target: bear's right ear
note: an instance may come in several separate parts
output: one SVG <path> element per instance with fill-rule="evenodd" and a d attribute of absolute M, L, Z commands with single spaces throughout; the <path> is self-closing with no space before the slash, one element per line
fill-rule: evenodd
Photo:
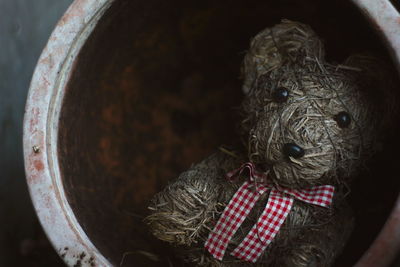
<path fill-rule="evenodd" d="M 323 44 L 310 27 L 304 24 L 283 19 L 281 23 L 271 28 L 267 28 L 256 35 L 251 41 L 250 48 L 243 61 L 242 72 L 244 79 L 242 90 L 247 94 L 260 76 L 269 72 L 281 66 L 286 63 L 294 60 L 299 61 L 299 57 L 310 57 L 323 60 L 324 52 Z"/>

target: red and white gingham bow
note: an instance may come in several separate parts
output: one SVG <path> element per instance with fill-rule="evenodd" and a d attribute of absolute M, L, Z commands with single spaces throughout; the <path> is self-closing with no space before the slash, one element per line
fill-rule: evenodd
<path fill-rule="evenodd" d="M 266 175 L 256 171 L 253 163 L 249 162 L 244 164 L 239 168 L 232 171 L 227 174 L 227 178 L 231 179 L 235 176 L 240 175 L 245 169 L 249 169 L 249 181 L 244 182 L 229 202 L 214 228 L 210 233 L 204 247 L 211 253 L 213 257 L 219 260 L 223 259 L 225 252 L 231 239 L 250 212 L 260 197 L 269 190 L 271 191 L 265 208 L 257 222 L 243 240 L 233 251 L 231 255 L 243 260 L 252 262 L 256 262 L 266 248 L 272 241 L 280 229 L 291 209 L 293 204 L 294 198 L 312 204 L 327 207 L 331 205 L 334 192 L 334 187 L 329 185 L 317 186 L 307 189 L 302 190 L 286 189 L 278 189 L 266 186 Z"/>

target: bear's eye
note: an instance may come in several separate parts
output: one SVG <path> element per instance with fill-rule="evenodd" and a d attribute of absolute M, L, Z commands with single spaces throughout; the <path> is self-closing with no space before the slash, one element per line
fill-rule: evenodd
<path fill-rule="evenodd" d="M 286 88 L 282 87 L 278 87 L 272 91 L 272 97 L 273 101 L 277 103 L 281 103 L 286 102 L 289 96 L 289 92 Z"/>
<path fill-rule="evenodd" d="M 334 116 L 334 119 L 337 123 L 340 128 L 346 128 L 350 125 L 351 121 L 351 117 L 350 116 L 347 112 L 343 111 L 341 112 L 340 112 Z"/>

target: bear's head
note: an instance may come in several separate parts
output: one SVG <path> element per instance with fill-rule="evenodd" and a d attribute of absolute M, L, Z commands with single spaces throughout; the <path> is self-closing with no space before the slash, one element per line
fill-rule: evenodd
<path fill-rule="evenodd" d="M 382 103 L 386 97 L 385 79 L 382 75 L 382 63 L 370 56 L 351 56 L 342 64 L 332 64 L 325 62 L 323 43 L 307 25 L 289 21 L 284 21 L 279 25 L 261 32 L 252 40 L 250 49 L 246 55 L 243 66 L 244 83 L 243 88 L 246 95 L 243 105 L 244 118 L 242 125 L 246 136 L 249 159 L 270 174 L 272 181 L 278 185 L 293 188 L 302 188 L 314 185 L 347 183 L 348 179 L 353 176 L 374 152 L 379 143 L 377 138 L 383 122 L 382 115 L 385 109 Z"/>

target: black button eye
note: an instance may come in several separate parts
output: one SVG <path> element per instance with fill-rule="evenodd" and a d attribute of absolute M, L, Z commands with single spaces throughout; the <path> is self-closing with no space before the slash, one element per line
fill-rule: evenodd
<path fill-rule="evenodd" d="M 289 96 L 289 92 L 286 88 L 282 87 L 278 87 L 272 91 L 272 98 L 274 102 L 281 103 L 286 102 Z"/>
<path fill-rule="evenodd" d="M 284 155 L 288 157 L 299 158 L 303 157 L 305 154 L 305 150 L 296 144 L 292 143 L 285 143 L 283 147 L 283 151 Z"/>
<path fill-rule="evenodd" d="M 337 123 L 340 128 L 346 128 L 350 125 L 351 121 L 351 117 L 347 112 L 341 111 L 343 112 L 340 112 L 334 116 L 334 119 Z"/>

